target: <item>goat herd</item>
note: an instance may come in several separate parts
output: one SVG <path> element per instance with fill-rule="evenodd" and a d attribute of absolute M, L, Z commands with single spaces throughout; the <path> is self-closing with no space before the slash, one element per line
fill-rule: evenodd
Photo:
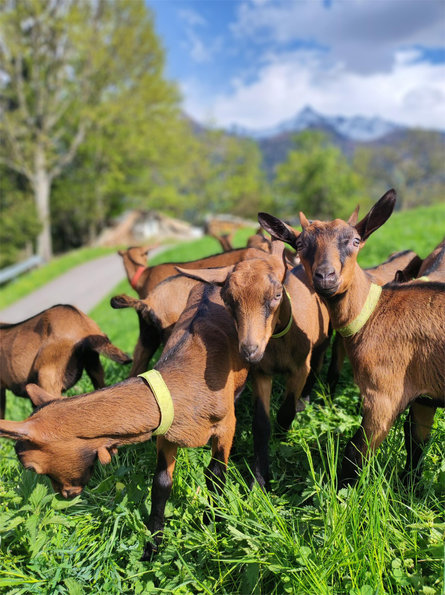
<path fill-rule="evenodd" d="M 55 490 L 67 498 L 79 494 L 90 478 L 96 459 L 105 465 L 122 445 L 146 441 L 157 433 L 157 462 L 151 495 L 151 511 L 148 524 L 153 539 L 146 544 L 142 559 L 149 560 L 162 540 L 165 506 L 171 490 L 177 447 L 199 447 L 211 440 L 212 459 L 205 475 L 209 490 L 221 490 L 235 429 L 235 403 L 250 373 L 254 405 L 254 477 L 267 490 L 269 481 L 268 444 L 270 433 L 269 408 L 273 375 L 280 373 L 286 377 L 286 394 L 277 416 L 277 425 L 284 431 L 290 427 L 296 411 L 302 408 L 323 362 L 332 329 L 336 330 L 328 376 L 329 387 L 333 390 L 346 352 L 350 360 L 363 403 L 362 425 L 347 445 L 339 475 L 339 487 L 355 481 L 364 457 L 381 444 L 399 414 L 410 407 L 405 427 L 407 459 L 403 477 L 415 480 L 420 474 L 423 447 L 428 440 L 436 408 L 445 405 L 445 240 L 423 261 L 410 251 L 398 253 L 378 267 L 364 271 L 357 263 L 357 256 L 368 237 L 390 217 L 396 201 L 395 191 L 389 190 L 359 223 L 357 208 L 348 221 L 310 221 L 300 212 L 301 233 L 272 215 L 259 213 L 259 223 L 273 238 L 268 241 L 261 232 L 252 237 L 247 248 L 227 251 L 198 261 L 146 267 L 146 250 L 135 247 L 121 253 L 129 280 L 140 299 L 122 295 L 111 298 L 112 308 L 134 307 L 138 315 L 140 331 L 129 379 L 105 388 L 99 352 L 120 363 L 132 361 L 114 345 L 92 320 L 72 306 L 57 305 L 19 324 L 1 324 L 1 406 L 0 436 L 16 441 L 16 453 L 24 467 L 49 477 Z M 23 422 L 4 420 L 6 387 L 21 396 L 29 396 L 37 409 Z M 73 386 L 85 368 L 96 391 L 69 398 L 61 398 L 61 392 Z M 161 343 L 166 343 L 154 371 L 146 372 L 149 360 Z M 296 249 L 296 255 L 284 247 L 284 242 Z"/>

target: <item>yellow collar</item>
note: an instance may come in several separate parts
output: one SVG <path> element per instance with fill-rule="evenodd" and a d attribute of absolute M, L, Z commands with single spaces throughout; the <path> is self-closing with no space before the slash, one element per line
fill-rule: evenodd
<path fill-rule="evenodd" d="M 141 377 L 147 382 L 151 389 L 159 407 L 161 416 L 160 424 L 152 434 L 153 435 L 163 435 L 167 433 L 173 421 L 174 415 L 174 408 L 172 398 L 168 388 L 160 373 L 156 370 L 153 369 L 138 375 Z"/>
<path fill-rule="evenodd" d="M 425 276 L 423 276 L 416 278 L 416 280 L 421 281 L 428 282 L 430 281 L 429 277 L 424 275 Z"/>
<path fill-rule="evenodd" d="M 373 283 L 372 283 L 365 303 L 359 315 L 351 322 L 345 326 L 336 330 L 344 337 L 349 337 L 354 335 L 362 329 L 374 311 L 380 297 L 382 289 L 382 287 Z"/>
<path fill-rule="evenodd" d="M 292 306 L 291 299 L 288 292 L 286 288 L 284 288 L 284 290 L 288 298 L 291 310 L 290 311 L 290 317 L 288 322 L 285 328 L 281 331 L 275 334 L 271 334 L 271 338 L 279 338 L 287 334 L 291 327 L 293 318 L 292 313 Z"/>

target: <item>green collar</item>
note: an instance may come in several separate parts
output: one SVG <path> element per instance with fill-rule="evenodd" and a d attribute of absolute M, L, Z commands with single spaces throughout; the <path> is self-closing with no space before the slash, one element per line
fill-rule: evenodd
<path fill-rule="evenodd" d="M 281 331 L 275 334 L 271 334 L 271 338 L 279 338 L 287 334 L 291 327 L 293 319 L 292 312 L 292 306 L 291 299 L 288 292 L 286 288 L 284 288 L 284 290 L 288 298 L 291 310 L 290 311 L 290 317 L 288 322 L 285 328 Z"/>
<path fill-rule="evenodd" d="M 159 407 L 161 416 L 160 424 L 152 434 L 153 435 L 163 435 L 167 433 L 173 421 L 174 415 L 174 408 L 172 398 L 168 388 L 160 373 L 156 370 L 152 369 L 137 376 L 141 377 L 147 382 L 151 389 Z"/>
<path fill-rule="evenodd" d="M 359 315 L 351 322 L 345 326 L 336 330 L 344 337 L 349 337 L 354 335 L 362 329 L 374 311 L 380 297 L 382 289 L 382 287 L 371 282 L 371 286 L 365 303 Z"/>

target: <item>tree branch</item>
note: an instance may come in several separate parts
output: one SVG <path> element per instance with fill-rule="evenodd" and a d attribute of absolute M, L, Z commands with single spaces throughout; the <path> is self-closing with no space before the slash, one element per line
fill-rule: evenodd
<path fill-rule="evenodd" d="M 51 180 L 60 175 L 63 170 L 74 158 L 76 154 L 78 148 L 83 141 L 85 136 L 86 129 L 86 125 L 83 123 L 81 123 L 78 128 L 77 132 L 72 141 L 68 150 L 58 161 L 53 168 L 49 171 L 49 176 Z"/>

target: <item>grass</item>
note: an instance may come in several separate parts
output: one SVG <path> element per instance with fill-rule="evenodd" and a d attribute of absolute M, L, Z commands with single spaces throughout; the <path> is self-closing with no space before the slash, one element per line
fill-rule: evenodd
<path fill-rule="evenodd" d="M 215 593 L 334 594 L 368 595 L 379 593 L 439 595 L 443 592 L 444 566 L 443 562 L 445 470 L 445 414 L 437 413 L 431 442 L 426 453 L 424 475 L 417 490 L 404 490 L 397 477 L 404 464 L 403 429 L 404 415 L 398 420 L 376 456 L 366 466 L 355 488 L 335 492 L 335 471 L 347 440 L 359 425 L 359 395 L 351 380 L 351 368 L 346 364 L 335 399 L 329 398 L 320 382 L 307 409 L 297 417 L 284 441 L 272 437 L 270 450 L 272 489 L 267 495 L 257 488 L 248 490 L 252 449 L 250 387 L 243 394 L 237 406 L 237 429 L 226 488 L 215 504 L 223 521 L 206 526 L 202 522 L 203 512 L 216 510 L 208 500 L 203 471 L 210 458 L 209 447 L 179 451 L 171 499 L 167 502 L 165 541 L 152 564 L 138 562 L 145 542 L 149 536 L 144 524 L 148 517 L 152 474 L 156 458 L 154 442 L 121 448 L 109 466 L 97 465 L 88 487 L 80 497 L 68 502 L 53 494 L 48 479 L 23 469 L 17 461 L 12 444 L 5 440 L 0 442 L 0 593 L 56 593 L 74 595 L 85 593 Z M 112 311 L 107 297 L 91 314 L 118 346 L 131 352 L 137 335 L 137 317 L 129 310 Z M 423 237 L 412 243 L 404 239 L 407 219 L 389 235 L 393 242 L 388 249 L 383 228 L 369 240 L 364 252 L 377 243 L 383 259 L 392 251 L 409 247 L 428 253 L 442 237 L 424 222 Z M 181 245 L 161 257 L 182 260 L 198 256 L 209 247 L 207 238 L 187 246 Z M 8 394 L 7 419 L 22 419 L 31 412 L 30 402 Z M 104 360 L 108 383 L 124 379 L 129 369 Z M 285 385 L 280 377 L 274 381 L 272 420 L 282 397 Z M 69 394 L 92 390 L 88 379 L 84 376 Z M 131 291 L 126 281 L 113 293 Z M 393 219 L 397 222 L 408 215 L 403 213 Z M 436 225 L 436 217 L 424 219 Z"/>

